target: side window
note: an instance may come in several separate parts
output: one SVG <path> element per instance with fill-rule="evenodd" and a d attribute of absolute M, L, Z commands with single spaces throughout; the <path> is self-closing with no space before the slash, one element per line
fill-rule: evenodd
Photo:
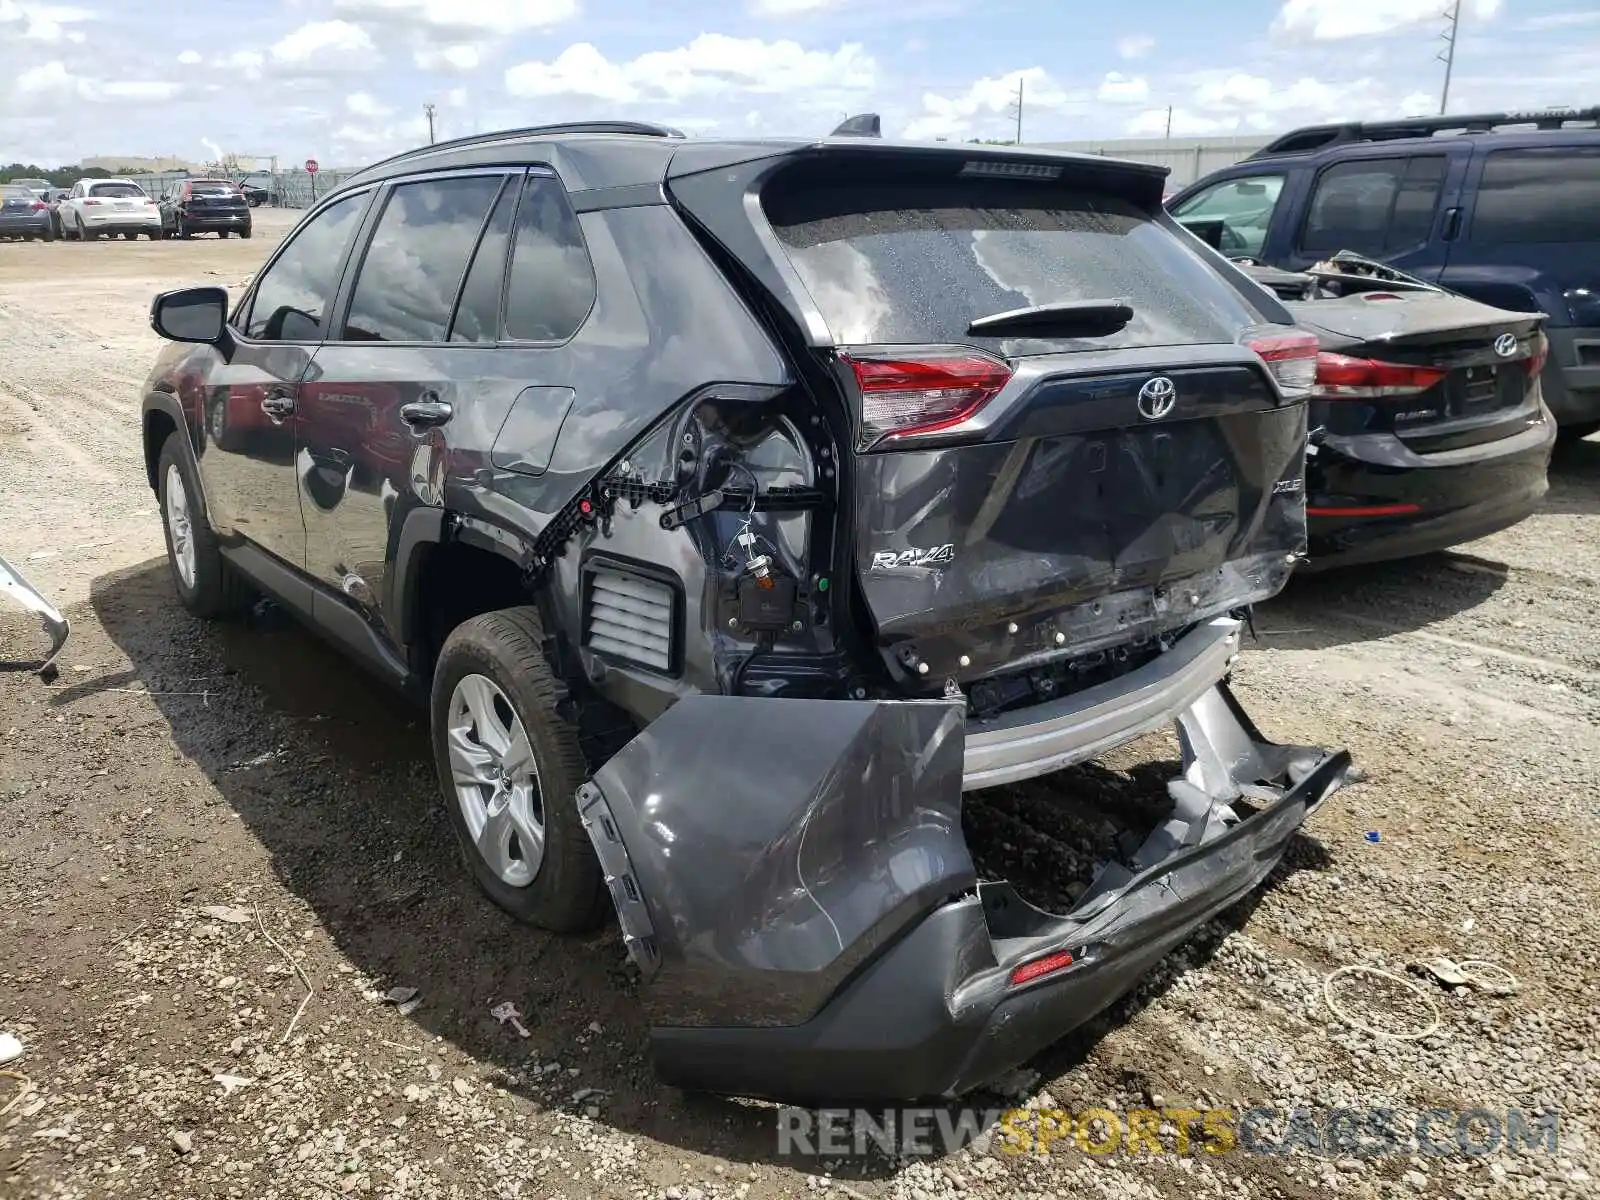
<path fill-rule="evenodd" d="M 341 338 L 348 340 L 444 342 L 457 294 L 476 242 L 505 179 L 501 174 L 438 178 L 397 185 L 390 192 L 359 270 Z"/>
<path fill-rule="evenodd" d="M 508 253 L 513 219 L 518 199 L 518 188 L 514 182 L 504 188 L 481 238 L 461 291 L 449 339 L 455 342 L 494 342 L 498 337 Z"/>
<path fill-rule="evenodd" d="M 1217 221 L 1221 223 L 1220 249 L 1224 254 L 1257 256 L 1262 252 L 1270 223 L 1285 181 L 1284 175 L 1272 174 L 1231 179 L 1220 183 L 1189 198 L 1173 210 L 1173 216 L 1186 223 Z"/>
<path fill-rule="evenodd" d="M 1472 219 L 1470 238 L 1473 243 L 1535 243 L 1600 242 L 1600 151 L 1566 147 L 1491 151 L 1485 158 Z"/>
<path fill-rule="evenodd" d="M 368 196 L 361 194 L 344 198 L 322 210 L 296 232 L 283 251 L 258 279 L 245 329 L 246 337 L 269 341 L 312 341 L 324 338 L 323 321 L 334 294 L 339 267 L 358 226 Z"/>
<path fill-rule="evenodd" d="M 513 340 L 562 341 L 574 334 L 587 316 L 596 298 L 596 279 L 579 224 L 559 181 L 552 175 L 531 174 L 527 177 L 516 216 L 505 313 L 505 336 Z"/>
<path fill-rule="evenodd" d="M 1407 159 L 1366 160 L 1337 164 L 1324 170 L 1317 179 L 1299 249 L 1315 253 L 1333 253 L 1343 249 L 1371 256 L 1400 251 L 1427 240 L 1448 161 L 1444 155 L 1430 155 Z"/>

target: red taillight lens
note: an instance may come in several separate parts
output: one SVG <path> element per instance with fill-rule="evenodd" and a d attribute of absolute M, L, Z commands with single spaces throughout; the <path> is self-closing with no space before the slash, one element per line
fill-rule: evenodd
<path fill-rule="evenodd" d="M 36 200 L 31 206 L 32 211 L 38 212 L 47 210 L 47 205 L 45 202 Z"/>
<path fill-rule="evenodd" d="M 1317 356 L 1315 394 L 1319 400 L 1367 400 L 1414 395 L 1427 390 L 1443 380 L 1447 372 L 1443 369 L 1389 363 L 1325 352 Z"/>
<path fill-rule="evenodd" d="M 1536 376 L 1540 374 L 1547 362 L 1549 351 L 1549 340 L 1545 333 L 1541 331 L 1535 334 L 1532 354 L 1526 361 L 1526 366 L 1530 376 Z"/>
<path fill-rule="evenodd" d="M 1074 961 L 1073 955 L 1068 951 L 1062 950 L 1041 957 L 1025 963 L 1012 970 L 1010 977 L 1011 986 L 1022 985 L 1070 967 Z"/>
<path fill-rule="evenodd" d="M 881 355 L 858 351 L 841 353 L 839 358 L 851 368 L 862 395 L 861 450 L 885 441 L 929 433 L 959 425 L 992 399 L 1010 380 L 1013 371 L 1005 361 L 976 350 L 960 348 L 936 348 L 903 354 Z"/>
<path fill-rule="evenodd" d="M 1273 327 L 1252 329 L 1244 337 L 1245 344 L 1262 358 L 1273 375 L 1284 397 L 1288 399 L 1304 399 L 1310 395 L 1316 378 L 1316 365 L 1320 344 L 1315 335 L 1301 331 Z"/>
<path fill-rule="evenodd" d="M 82 203 L 86 206 L 96 206 L 103 202 L 94 198 L 85 198 Z"/>

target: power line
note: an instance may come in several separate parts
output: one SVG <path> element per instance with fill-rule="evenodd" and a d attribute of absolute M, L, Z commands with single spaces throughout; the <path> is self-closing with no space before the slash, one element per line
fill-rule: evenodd
<path fill-rule="evenodd" d="M 1439 110 L 1440 116 L 1445 115 L 1447 107 L 1460 19 L 1461 0 L 1454 0 L 1450 10 L 1441 15 L 1449 22 L 1447 30 L 1440 35 L 1446 42 L 1446 49 L 1437 57 L 1446 64 Z"/>

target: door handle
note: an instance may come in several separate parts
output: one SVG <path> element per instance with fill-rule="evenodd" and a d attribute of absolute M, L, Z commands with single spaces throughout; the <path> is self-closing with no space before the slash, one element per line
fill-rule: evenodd
<path fill-rule="evenodd" d="M 405 422 L 414 429 L 423 429 L 441 426 L 450 421 L 453 415 L 453 408 L 451 404 L 434 396 L 404 404 L 400 409 L 400 415 Z"/>
<path fill-rule="evenodd" d="M 1443 226 L 1441 232 L 1441 239 L 1448 242 L 1456 239 L 1460 232 L 1462 216 L 1462 209 L 1458 207 L 1452 207 L 1446 210 Z"/>
<path fill-rule="evenodd" d="M 279 390 L 275 390 L 268 393 L 262 400 L 260 405 L 262 412 L 275 422 L 279 422 L 295 412 L 296 402 L 292 393 Z"/>

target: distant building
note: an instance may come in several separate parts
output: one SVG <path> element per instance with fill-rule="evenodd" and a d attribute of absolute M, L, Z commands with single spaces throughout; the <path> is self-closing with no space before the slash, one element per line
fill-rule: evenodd
<path fill-rule="evenodd" d="M 159 157 L 131 155 L 107 155 L 84 158 L 78 165 L 84 170 L 100 169 L 115 174 L 122 174 L 193 171 L 199 168 L 196 164 L 177 156 Z"/>
<path fill-rule="evenodd" d="M 1188 138 L 1151 137 L 1096 141 L 1043 143 L 1041 147 L 1163 165 L 1170 168 L 1168 188 L 1174 190 L 1222 168 L 1240 161 L 1269 144 L 1278 135 Z"/>

